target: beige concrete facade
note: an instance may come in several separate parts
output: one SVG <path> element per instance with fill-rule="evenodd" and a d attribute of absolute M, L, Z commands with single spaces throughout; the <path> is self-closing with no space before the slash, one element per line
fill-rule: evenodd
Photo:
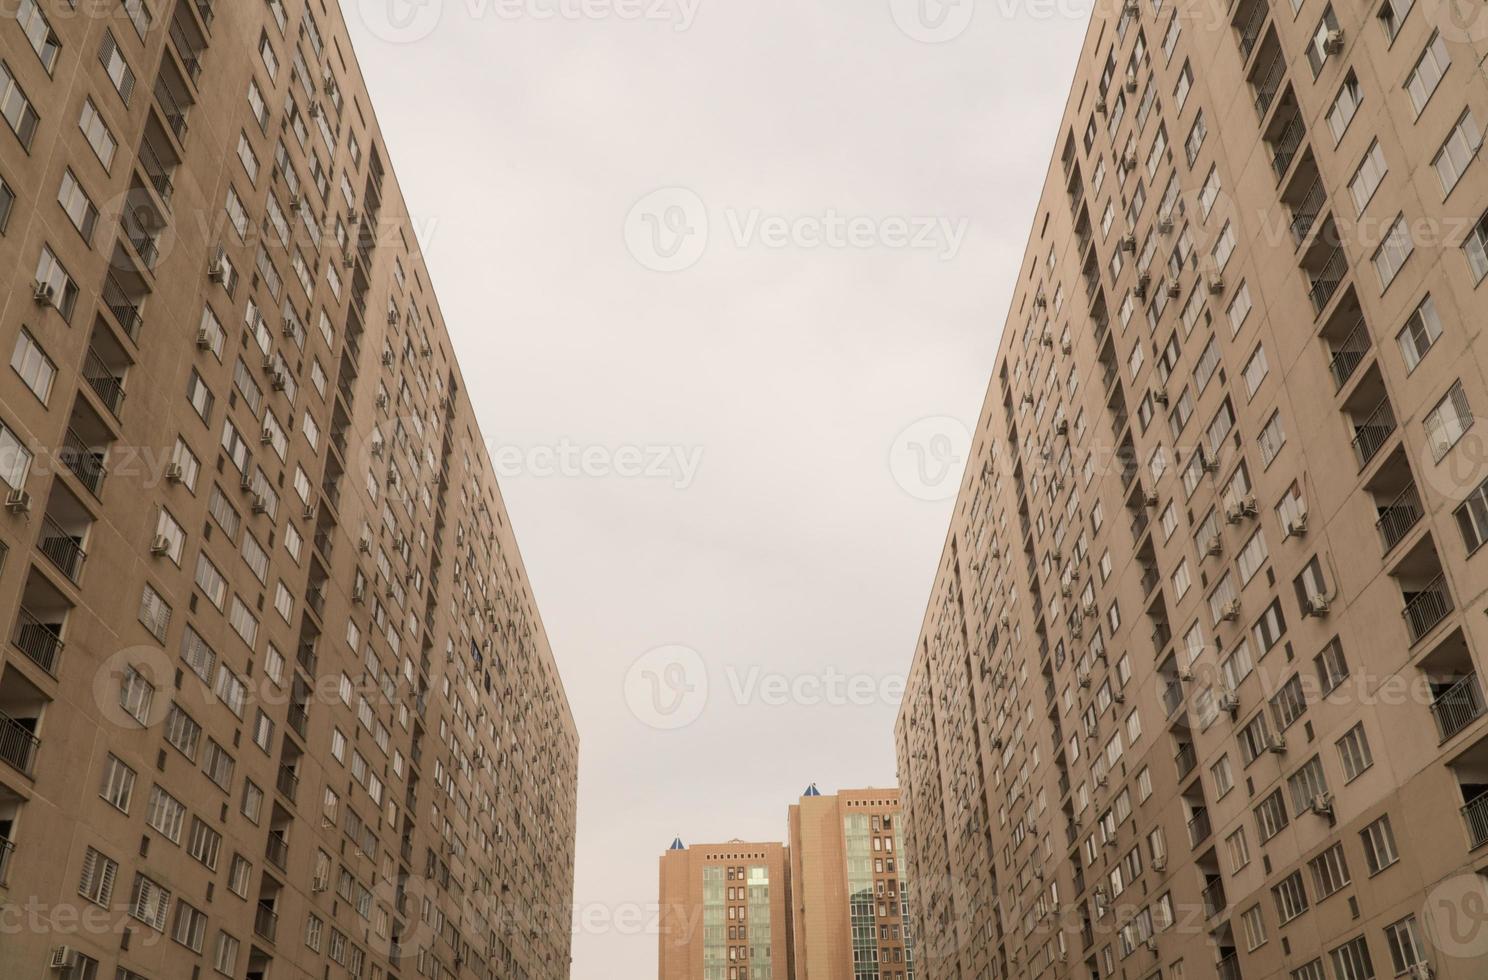
<path fill-rule="evenodd" d="M 1479 325 L 1485 310 L 1488 172 L 1476 149 L 1488 117 L 1488 20 L 1445 4 L 1234 3 L 1202 7 L 1138 0 L 1096 9 L 1035 218 L 895 730 L 921 978 L 1079 977 L 1353 980 L 1364 977 L 1481 978 L 1488 960 L 1481 910 L 1488 855 L 1488 728 L 1477 664 L 1486 645 L 1488 474 L 1476 413 L 1488 411 Z"/>
<path fill-rule="evenodd" d="M 659 977 L 663 980 L 787 980 L 791 977 L 790 858 L 785 844 L 736 841 L 683 847 L 679 839 L 661 858 L 659 872 Z"/>
<path fill-rule="evenodd" d="M 905 980 L 914 976 L 913 947 L 898 836 L 899 792 L 894 789 L 841 790 L 835 795 L 804 795 L 789 811 L 789 841 L 795 980 Z"/>
<path fill-rule="evenodd" d="M 0 11 L 0 271 L 0 340 L 10 364 L 0 389 L 1 613 L 6 619 L 0 674 L 0 976 L 84 978 L 273 977 L 568 977 L 578 736 L 454 354 L 336 3 L 158 0 L 78 4 L 24 1 Z"/>

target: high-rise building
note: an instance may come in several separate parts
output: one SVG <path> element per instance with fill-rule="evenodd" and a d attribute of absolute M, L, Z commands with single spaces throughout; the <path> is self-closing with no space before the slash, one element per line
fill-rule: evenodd
<path fill-rule="evenodd" d="M 686 846 L 677 838 L 660 860 L 659 891 L 659 980 L 787 980 L 791 979 L 790 862 L 786 847 L 779 843 L 749 843 L 736 840 L 725 843 Z"/>
<path fill-rule="evenodd" d="M 910 980 L 914 977 L 913 946 L 898 835 L 899 794 L 896 789 L 841 790 L 835 795 L 822 795 L 813 784 L 789 811 L 789 846 L 795 980 Z"/>
<path fill-rule="evenodd" d="M 358 976 L 565 978 L 569 973 L 578 737 L 455 357 L 336 3 L 151 0 L 76 4 L 18 0 L 0 14 L 0 262 L 7 271 L 0 334 L 13 370 L 0 390 L 0 617 L 0 915 L 0 976 L 81 978 Z"/>
<path fill-rule="evenodd" d="M 1488 487 L 1476 411 L 1488 411 L 1487 353 L 1477 346 L 1488 263 L 1488 170 L 1477 152 L 1488 111 L 1481 10 L 1453 15 L 1446 5 L 1239 1 L 1215 8 L 1133 0 L 1096 8 L 1057 136 L 895 731 L 921 979 L 1000 977 L 1258 978 L 1481 977 L 1483 934 L 1451 926 L 1481 904 L 1488 831 L 1488 725 L 1477 648 L 1487 645 Z"/>

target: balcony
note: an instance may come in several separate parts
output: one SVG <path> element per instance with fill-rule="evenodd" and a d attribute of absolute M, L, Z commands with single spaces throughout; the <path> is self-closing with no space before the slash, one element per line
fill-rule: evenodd
<path fill-rule="evenodd" d="M 1439 574 L 1433 580 L 1413 592 L 1402 585 L 1406 603 L 1402 612 L 1412 644 L 1420 641 L 1453 610 L 1454 606 L 1443 575 Z"/>
<path fill-rule="evenodd" d="M 269 833 L 266 841 L 265 856 L 267 860 L 280 870 L 284 872 L 287 868 L 288 850 L 287 839 L 283 831 L 275 830 Z"/>
<path fill-rule="evenodd" d="M 96 497 L 100 495 L 106 474 L 104 462 L 105 451 L 93 449 L 74 429 L 69 428 L 64 435 L 63 445 L 58 452 L 58 458 L 69 471 Z"/>
<path fill-rule="evenodd" d="M 188 128 L 188 116 L 195 104 L 180 74 L 169 59 L 163 59 L 154 86 L 154 93 L 161 115 L 178 142 L 184 143 Z"/>
<path fill-rule="evenodd" d="M 1335 246 L 1320 257 L 1320 261 L 1306 266 L 1309 297 L 1316 315 L 1322 313 L 1338 290 L 1348 270 L 1348 260 L 1346 254 L 1341 246 Z"/>
<path fill-rule="evenodd" d="M 42 528 L 37 546 L 43 555 L 74 584 L 78 584 L 86 558 L 86 553 L 82 546 L 82 532 L 65 528 L 48 513 L 42 517 Z"/>
<path fill-rule="evenodd" d="M 1444 743 L 1485 713 L 1483 695 L 1475 672 L 1440 691 L 1431 705 L 1431 709 L 1437 724 L 1440 742 Z"/>
<path fill-rule="evenodd" d="M 137 343 L 140 328 L 142 324 L 142 311 L 143 299 L 132 294 L 114 273 L 109 272 L 102 287 L 102 298 L 104 304 L 129 338 Z"/>
<path fill-rule="evenodd" d="M 1334 381 L 1336 391 L 1342 389 L 1372 348 L 1372 341 L 1367 327 L 1361 314 L 1345 337 L 1336 343 L 1329 342 L 1332 355 L 1329 365 L 1330 374 Z"/>
<path fill-rule="evenodd" d="M 24 775 L 31 777 L 41 741 L 34 733 L 35 718 L 18 719 L 0 711 L 0 759 Z"/>
<path fill-rule="evenodd" d="M 288 724 L 302 739 L 306 738 L 307 724 L 307 710 L 303 704 L 291 704 L 288 709 L 287 716 Z"/>
<path fill-rule="evenodd" d="M 1237 35 L 1237 43 L 1243 63 L 1248 61 L 1258 42 L 1267 19 L 1268 7 L 1266 0 L 1257 0 L 1239 10 L 1236 18 L 1232 23 Z"/>
<path fill-rule="evenodd" d="M 1201 893 L 1206 918 L 1214 918 L 1223 912 L 1227 907 L 1227 897 L 1223 885 L 1222 877 L 1214 877 L 1208 883 Z"/>
<path fill-rule="evenodd" d="M 64 644 L 61 635 L 61 624 L 45 622 L 23 605 L 19 611 L 11 639 L 12 644 L 34 663 L 52 676 L 56 676 Z"/>
<path fill-rule="evenodd" d="M 1211 836 L 1212 831 L 1207 809 L 1203 807 L 1194 808 L 1194 812 L 1187 823 L 1191 847 L 1196 848 Z"/>
<path fill-rule="evenodd" d="M 1380 400 L 1361 421 L 1355 423 L 1354 428 L 1355 434 L 1351 441 L 1358 466 L 1361 470 L 1365 468 L 1385 444 L 1396 428 L 1396 420 L 1387 397 Z"/>
<path fill-rule="evenodd" d="M 115 418 L 119 419 L 125 397 L 123 371 L 116 367 L 111 367 L 94 347 L 90 345 L 85 358 L 83 375 L 89 386 L 99 398 L 105 407 Z"/>
<path fill-rule="evenodd" d="M 279 792 L 291 803 L 295 803 L 298 786 L 298 776 L 292 766 L 281 766 L 276 777 L 276 786 Z"/>
<path fill-rule="evenodd" d="M 1279 48 L 1272 46 L 1258 69 L 1251 77 L 1254 103 L 1258 115 L 1263 121 L 1269 109 L 1274 102 L 1285 78 L 1286 64 L 1284 56 Z"/>
<path fill-rule="evenodd" d="M 1181 707 L 1184 700 L 1184 693 L 1180 682 L 1176 680 L 1169 680 L 1162 694 L 1162 702 L 1166 716 L 1171 718 Z"/>
<path fill-rule="evenodd" d="M 1175 762 L 1178 778 L 1180 782 L 1193 772 L 1197 764 L 1196 750 L 1193 744 L 1185 742 L 1180 745 L 1175 756 Z"/>
<path fill-rule="evenodd" d="M 15 849 L 14 841 L 4 838 L 0 838 L 0 888 L 8 885 L 8 875 L 12 856 Z"/>
<path fill-rule="evenodd" d="M 1306 127 L 1300 113 L 1293 112 L 1275 137 L 1268 140 L 1272 156 L 1271 160 L 1273 172 L 1278 180 L 1284 179 L 1306 136 Z"/>
<path fill-rule="evenodd" d="M 277 930 L 278 916 L 271 906 L 261 903 L 256 906 L 254 922 L 254 930 L 257 935 L 269 942 L 275 942 Z"/>
<path fill-rule="evenodd" d="M 1384 552 L 1387 554 L 1399 544 L 1425 514 L 1416 485 L 1408 484 L 1392 501 L 1377 508 L 1378 517 L 1376 524 Z"/>
<path fill-rule="evenodd" d="M 1292 216 L 1290 226 L 1291 233 L 1295 244 L 1300 245 L 1308 236 L 1327 202 L 1326 191 L 1319 176 L 1314 172 L 1311 179 L 1297 197 L 1289 203 Z"/>
<path fill-rule="evenodd" d="M 1217 962 L 1216 967 L 1217 980 L 1243 980 L 1239 963 L 1238 954 L 1232 952 Z"/>

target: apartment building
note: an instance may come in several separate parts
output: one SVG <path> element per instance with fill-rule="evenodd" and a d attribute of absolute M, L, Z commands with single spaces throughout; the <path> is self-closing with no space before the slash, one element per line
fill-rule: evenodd
<path fill-rule="evenodd" d="M 450 341 L 337 6 L 318 0 L 16 0 L 0 16 L 0 221 L 0 337 L 12 367 L 0 389 L 0 615 L 6 616 L 0 675 L 0 975 L 85 980 L 197 977 L 560 978 L 569 974 L 578 736 Z"/>
<path fill-rule="evenodd" d="M 791 979 L 790 856 L 782 843 L 752 843 L 734 840 L 725 843 L 685 846 L 678 837 L 661 858 L 659 872 L 659 977 L 663 980 L 787 980 Z"/>
<path fill-rule="evenodd" d="M 789 810 L 789 842 L 794 980 L 913 980 L 913 942 L 898 828 L 899 794 L 896 789 L 841 790 L 835 795 L 822 795 L 814 783 Z"/>
<path fill-rule="evenodd" d="M 1216 7 L 1132 0 L 1095 11 L 1054 149 L 896 725 L 903 838 L 915 903 L 920 978 L 1081 977 L 1331 980 L 1482 977 L 1488 950 L 1468 911 L 1481 906 L 1488 858 L 1488 732 L 1478 661 L 1488 643 L 1485 607 L 1488 473 L 1474 411 L 1488 411 L 1487 349 L 1478 346 L 1488 260 L 1488 171 L 1477 157 L 1488 108 L 1488 34 L 1443 4 L 1237 1 Z"/>

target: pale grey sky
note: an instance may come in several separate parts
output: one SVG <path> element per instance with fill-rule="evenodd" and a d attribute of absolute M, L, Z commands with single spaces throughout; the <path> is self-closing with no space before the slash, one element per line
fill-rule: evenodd
<path fill-rule="evenodd" d="M 882 0 L 390 0 L 349 0 L 342 1 L 402 188 L 421 230 L 435 285 L 493 455 L 504 469 L 503 488 L 582 736 L 574 978 L 644 980 L 655 975 L 657 858 L 671 840 L 784 839 L 786 808 L 812 780 L 823 788 L 893 784 L 894 681 L 909 665 L 951 504 L 959 471 L 940 467 L 976 420 L 1090 3 Z"/>

